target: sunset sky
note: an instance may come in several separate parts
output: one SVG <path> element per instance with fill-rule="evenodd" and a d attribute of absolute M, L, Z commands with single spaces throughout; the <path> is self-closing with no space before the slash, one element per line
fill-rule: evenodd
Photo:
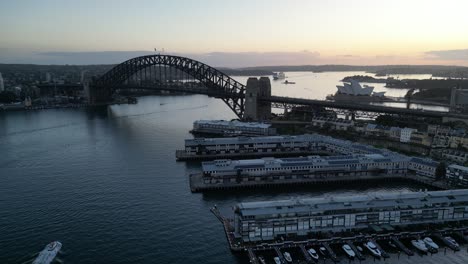
<path fill-rule="evenodd" d="M 468 0 L 425 1 L 419 0 L 389 0 L 385 1 L 365 0 L 286 0 L 279 1 L 265 0 L 222 0 L 170 0 L 165 1 L 145 0 L 100 0 L 61 1 L 57 0 L 0 0 L 0 63 L 34 63 L 57 64 L 116 63 L 135 55 L 154 52 L 153 48 L 164 49 L 166 53 L 190 56 L 218 66 L 234 67 L 285 64 L 403 64 L 433 64 L 468 65 Z"/>

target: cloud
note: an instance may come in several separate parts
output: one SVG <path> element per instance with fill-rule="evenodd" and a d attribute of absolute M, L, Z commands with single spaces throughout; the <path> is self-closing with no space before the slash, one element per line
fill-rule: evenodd
<path fill-rule="evenodd" d="M 136 57 L 150 54 L 154 54 L 154 52 L 146 51 L 100 51 L 96 52 L 48 52 L 36 53 L 35 60 L 41 63 L 50 64 L 74 64 L 78 65 L 91 64 L 117 64 L 132 58 Z"/>
<path fill-rule="evenodd" d="M 302 51 L 297 52 L 215 52 L 203 54 L 186 54 L 188 57 L 196 59 L 213 66 L 236 67 L 267 66 L 274 65 L 296 65 L 313 64 L 318 62 L 320 55 L 318 52 Z"/>
<path fill-rule="evenodd" d="M 468 60 L 468 49 L 460 49 L 456 50 L 445 50 L 431 51 L 425 52 L 425 54 L 428 58 L 429 59 L 452 60 L 461 60 L 463 61 Z"/>
<path fill-rule="evenodd" d="M 299 65 L 319 63 L 320 53 L 305 50 L 296 52 L 221 52 L 199 53 L 171 53 L 171 55 L 175 55 L 187 57 L 200 61 L 215 67 L 233 67 L 231 68 L 258 66 L 281 65 Z M 98 51 L 96 52 L 35 52 L 26 54 L 24 53 L 20 56 L 16 54 L 8 58 L 0 56 L 0 63 L 23 63 L 46 64 L 68 64 L 75 65 L 98 64 L 117 64 L 132 58 L 145 55 L 155 54 L 155 51 Z"/>

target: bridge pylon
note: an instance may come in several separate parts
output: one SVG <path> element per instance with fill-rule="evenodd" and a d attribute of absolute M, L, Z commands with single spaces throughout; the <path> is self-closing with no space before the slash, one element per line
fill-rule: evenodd
<path fill-rule="evenodd" d="M 255 77 L 250 77 L 247 81 L 245 96 L 245 109 L 243 119 L 247 120 L 256 121 L 263 121 L 271 119 L 271 102 L 266 102 L 260 101 L 259 98 L 267 98 L 271 96 L 271 83 L 269 77 L 261 77 L 259 80 Z"/>

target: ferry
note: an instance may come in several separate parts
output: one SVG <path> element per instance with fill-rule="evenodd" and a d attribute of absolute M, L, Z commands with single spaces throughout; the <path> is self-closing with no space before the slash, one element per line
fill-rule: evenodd
<path fill-rule="evenodd" d="M 285 72 L 278 72 L 280 73 L 275 72 L 273 75 L 273 79 L 276 80 L 285 79 L 286 77 L 284 73 Z"/>
<path fill-rule="evenodd" d="M 275 264 L 282 264 L 282 263 L 279 257 L 274 257 L 274 260 Z"/>
<path fill-rule="evenodd" d="M 370 241 L 369 241 L 363 245 L 371 252 L 372 256 L 373 255 L 376 257 L 380 258 L 382 255 L 381 251 L 380 251 L 374 243 Z"/>
<path fill-rule="evenodd" d="M 453 248 L 456 248 L 454 249 L 459 250 L 459 245 L 452 237 L 449 236 L 445 237 L 445 238 L 449 244 L 451 244 Z"/>
<path fill-rule="evenodd" d="M 61 242 L 56 241 L 52 241 L 54 242 L 49 243 L 39 254 L 32 264 L 48 264 L 52 262 L 60 250 L 62 246 Z"/>
<path fill-rule="evenodd" d="M 315 249 L 311 248 L 308 250 L 307 251 L 308 253 L 313 259 L 317 260 L 319 259 L 319 255 L 317 253 Z"/>
<path fill-rule="evenodd" d="M 286 259 L 287 262 L 292 263 L 292 258 L 289 252 L 284 252 L 284 254 L 283 254 L 285 259 Z"/>
<path fill-rule="evenodd" d="M 426 246 L 425 242 L 421 240 L 411 240 L 411 244 L 417 249 L 423 253 L 427 253 L 428 252 L 428 248 Z"/>
<path fill-rule="evenodd" d="M 342 247 L 342 248 L 348 256 L 349 258 L 353 259 L 356 255 L 355 253 L 348 244 L 344 244 Z"/>
<path fill-rule="evenodd" d="M 422 240 L 425 242 L 426 246 L 427 246 L 436 250 L 440 249 L 439 248 L 439 247 L 430 237 L 426 237 Z"/>

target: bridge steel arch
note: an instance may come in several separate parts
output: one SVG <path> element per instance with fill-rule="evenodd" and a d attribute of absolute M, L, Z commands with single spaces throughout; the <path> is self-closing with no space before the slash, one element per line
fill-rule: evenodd
<path fill-rule="evenodd" d="M 161 65 L 175 68 L 191 76 L 196 79 L 208 89 L 212 90 L 218 94 L 226 94 L 227 96 L 220 97 L 240 119 L 244 113 L 244 101 L 246 86 L 242 84 L 220 71 L 201 62 L 189 58 L 169 55 L 156 54 L 152 55 L 142 56 L 130 59 L 116 66 L 96 80 L 93 84 L 99 92 L 101 89 L 101 94 L 111 95 L 115 90 L 133 75 L 142 70 L 148 67 Z"/>

